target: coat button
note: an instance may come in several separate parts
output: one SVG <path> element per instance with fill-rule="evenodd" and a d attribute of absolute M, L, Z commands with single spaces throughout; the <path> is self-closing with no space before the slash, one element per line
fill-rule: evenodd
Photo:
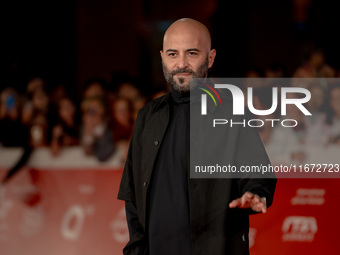
<path fill-rule="evenodd" d="M 144 187 L 147 187 L 147 183 L 146 180 L 143 184 Z"/>
<path fill-rule="evenodd" d="M 156 140 L 155 142 L 154 140 L 154 145 L 156 145 L 156 147 L 159 143 L 160 142 Z"/>

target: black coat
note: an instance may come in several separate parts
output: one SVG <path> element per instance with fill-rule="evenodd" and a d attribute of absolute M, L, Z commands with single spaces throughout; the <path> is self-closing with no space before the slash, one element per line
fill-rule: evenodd
<path fill-rule="evenodd" d="M 249 214 L 254 212 L 249 209 L 231 209 L 227 206 L 232 200 L 242 196 L 244 192 L 249 191 L 267 199 L 267 205 L 270 206 L 272 202 L 276 183 L 276 179 L 251 179 L 247 178 L 231 179 L 190 179 L 188 188 L 189 198 L 191 245 L 192 255 L 214 254 L 218 255 L 227 254 L 249 254 L 248 234 L 249 230 Z M 169 121 L 169 94 L 153 101 L 140 110 L 133 134 L 118 194 L 118 199 L 133 202 L 137 210 L 135 217 L 128 216 L 128 226 L 136 228 L 130 234 L 130 240 L 124 249 L 124 254 L 144 254 L 147 244 L 146 238 L 148 191 L 150 181 L 157 154 Z M 240 128 L 227 129 L 232 134 L 227 134 L 231 139 L 227 146 L 234 148 L 235 154 L 234 164 L 242 162 L 243 165 L 261 164 L 269 164 L 269 160 L 255 128 Z"/>

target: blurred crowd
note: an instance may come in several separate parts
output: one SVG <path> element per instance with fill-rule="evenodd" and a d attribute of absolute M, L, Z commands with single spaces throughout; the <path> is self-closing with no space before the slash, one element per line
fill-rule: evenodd
<path fill-rule="evenodd" d="M 144 96 L 131 79 L 121 81 L 115 90 L 107 89 L 108 85 L 104 80 L 95 78 L 88 80 L 84 85 L 80 101 L 70 97 L 65 86 L 59 85 L 52 90 L 48 91 L 48 85 L 42 77 L 34 77 L 28 81 L 25 94 L 19 94 L 14 88 L 8 87 L 1 90 L 0 107 L 0 144 L 4 147 L 23 147 L 31 149 L 42 147 L 49 147 L 52 155 L 57 157 L 64 148 L 70 146 L 81 146 L 86 155 L 94 155 L 100 162 L 109 159 L 118 148 L 123 149 L 126 155 L 135 120 L 138 112 L 149 100 L 167 93 L 167 91 L 160 91 L 151 98 Z"/>
<path fill-rule="evenodd" d="M 167 93 L 166 88 L 148 97 L 142 94 L 132 79 L 123 80 L 115 86 L 115 90 L 107 90 L 108 84 L 100 79 L 90 79 L 84 84 L 80 101 L 69 96 L 66 86 L 60 85 L 49 91 L 48 85 L 42 77 L 36 77 L 28 81 L 25 94 L 20 94 L 12 87 L 2 88 L 0 102 L 0 144 L 4 147 L 24 147 L 28 148 L 49 147 L 52 155 L 57 157 L 65 146 L 81 146 L 86 155 L 93 155 L 100 161 L 104 161 L 111 157 L 117 148 L 123 148 L 126 154 L 138 111 L 148 102 Z M 308 145 L 328 146 L 330 144 L 340 145 L 340 85 L 336 82 L 339 75 L 335 69 L 327 64 L 322 51 L 314 51 L 304 64 L 299 67 L 291 77 L 296 78 L 331 78 L 326 80 L 335 82 L 312 82 L 303 85 L 310 90 L 312 96 L 306 107 L 313 115 L 307 117 L 296 107 L 288 105 L 286 118 L 298 120 L 298 125 L 293 128 L 286 128 L 276 123 L 274 129 L 268 121 L 259 129 L 262 140 L 274 161 L 284 163 L 294 159 L 300 161 L 305 160 L 304 148 Z M 253 96 L 254 108 L 259 109 L 270 109 L 272 102 L 272 85 L 251 84 L 254 88 Z M 244 75 L 248 78 L 272 78 L 287 77 L 284 66 L 276 62 L 264 70 L 254 68 Z M 277 112 L 270 116 L 266 116 L 267 119 L 278 119 L 282 118 Z M 297 94 L 290 97 L 301 96 Z"/>
<path fill-rule="evenodd" d="M 287 115 L 282 115 L 280 107 L 280 94 L 278 97 L 278 110 L 269 116 L 257 116 L 258 119 L 262 119 L 264 124 L 259 130 L 260 135 L 273 164 L 303 163 L 309 160 L 307 151 L 316 148 L 326 148 L 333 145 L 340 146 L 340 72 L 326 63 L 324 54 L 321 50 L 317 50 L 310 55 L 305 63 L 298 68 L 289 79 L 280 81 L 285 86 L 300 87 L 308 89 L 311 94 L 310 100 L 304 104 L 305 108 L 313 115 L 309 116 L 304 115 L 294 104 L 286 104 Z M 255 69 L 248 72 L 245 77 L 254 78 L 270 78 L 267 83 L 256 84 L 256 82 L 252 82 L 251 86 L 256 88 L 253 93 L 253 102 L 255 109 L 262 110 L 270 109 L 272 105 L 272 87 L 277 85 L 274 78 L 286 77 L 285 68 L 281 64 L 275 63 L 263 71 Z M 280 125 L 280 121 L 276 121 L 273 128 L 271 121 L 264 121 L 264 119 L 278 119 L 276 120 L 291 119 L 296 120 L 297 125 L 291 129 Z M 288 93 L 287 98 L 300 98 L 306 96 L 300 93 Z"/>

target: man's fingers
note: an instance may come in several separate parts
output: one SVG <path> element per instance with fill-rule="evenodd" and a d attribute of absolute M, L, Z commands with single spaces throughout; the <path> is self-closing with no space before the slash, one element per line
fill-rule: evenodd
<path fill-rule="evenodd" d="M 265 205 L 263 203 L 259 203 L 255 205 L 253 205 L 252 210 L 258 212 L 266 213 L 267 209 Z"/>
<path fill-rule="evenodd" d="M 250 207 L 250 204 L 254 196 L 255 195 L 249 192 L 245 192 L 241 198 L 241 207 L 246 207 L 244 208 Z"/>
<path fill-rule="evenodd" d="M 244 193 L 242 197 L 243 198 L 248 199 L 252 199 L 254 196 L 254 194 L 248 191 Z"/>
<path fill-rule="evenodd" d="M 236 199 L 229 203 L 229 207 L 232 208 L 238 207 L 241 203 L 241 199 L 239 198 L 237 199 Z"/>
<path fill-rule="evenodd" d="M 265 197 L 260 198 L 259 196 L 254 194 L 250 192 L 245 192 L 241 198 L 236 199 L 229 203 L 229 207 L 232 208 L 238 207 L 241 208 L 250 208 L 255 211 L 257 212 L 261 212 L 266 213 L 267 210 L 266 199 Z"/>
<path fill-rule="evenodd" d="M 265 212 L 267 212 L 266 199 L 265 197 L 257 199 L 254 198 L 255 201 L 260 200 L 257 202 L 253 203 L 252 207 L 252 211 L 253 210 L 257 212 L 267 213 Z"/>
<path fill-rule="evenodd" d="M 267 208 L 266 197 L 262 197 L 261 200 L 261 201 L 263 205 L 262 212 L 265 213 L 267 212 Z"/>
<path fill-rule="evenodd" d="M 254 195 L 253 200 L 252 199 L 253 204 L 256 204 L 261 202 L 261 198 L 257 195 Z"/>
<path fill-rule="evenodd" d="M 252 193 L 248 192 L 247 192 L 240 198 L 236 199 L 231 202 L 230 201 L 229 207 L 232 208 L 238 207 L 241 208 L 249 208 L 251 207 L 251 203 L 252 199 L 254 196 Z"/>

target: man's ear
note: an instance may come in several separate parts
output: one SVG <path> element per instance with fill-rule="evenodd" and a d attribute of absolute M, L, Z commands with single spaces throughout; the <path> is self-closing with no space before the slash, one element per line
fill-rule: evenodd
<path fill-rule="evenodd" d="M 215 57 L 216 55 L 216 51 L 215 49 L 211 49 L 208 55 L 208 59 L 209 65 L 208 63 L 208 68 L 211 68 L 214 62 Z"/>
<path fill-rule="evenodd" d="M 163 51 L 161 49 L 160 52 L 161 58 L 163 58 Z"/>

